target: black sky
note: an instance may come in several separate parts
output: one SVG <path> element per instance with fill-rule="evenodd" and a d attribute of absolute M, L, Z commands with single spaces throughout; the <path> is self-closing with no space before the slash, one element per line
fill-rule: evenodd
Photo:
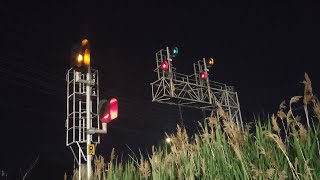
<path fill-rule="evenodd" d="M 155 53 L 166 46 L 178 46 L 180 54 L 175 60 L 174 65 L 180 73 L 192 74 L 192 64 L 202 57 L 215 57 L 216 65 L 210 72 L 210 79 L 235 86 L 238 92 L 244 119 L 252 121 L 252 113 L 274 113 L 281 101 L 303 93 L 303 86 L 300 82 L 303 78 L 304 72 L 308 73 L 313 83 L 314 92 L 318 92 L 320 85 L 319 80 L 320 16 L 318 4 L 300 1 L 280 2 L 257 2 L 225 3 L 220 1 L 207 3 L 193 2 L 167 2 L 150 0 L 149 2 L 106 2 L 102 3 L 92 2 L 34 2 L 33 1 L 2 3 L 0 9 L 0 45 L 1 112 L 0 138 L 2 138 L 0 168 L 9 172 L 12 176 L 18 174 L 19 168 L 25 169 L 40 154 L 39 167 L 32 173 L 33 178 L 56 179 L 62 178 L 64 171 L 72 170 L 72 154 L 65 146 L 66 93 L 65 78 L 66 71 L 70 68 L 70 50 L 72 45 L 87 37 L 92 43 L 92 65 L 100 70 L 102 98 L 118 97 L 120 105 L 120 117 L 109 125 L 108 135 L 102 137 L 102 143 L 98 148 L 98 152 L 106 156 L 114 146 L 118 152 L 128 153 L 127 145 L 138 153 L 138 148 L 147 149 L 162 140 L 164 132 L 172 122 L 180 121 L 177 107 L 151 103 L 151 93 L 150 84 L 156 77 L 153 71 L 155 67 Z M 194 126 L 194 121 L 201 119 L 201 113 L 184 110 L 188 126 Z M 51 167 L 56 172 L 53 177 Z"/>

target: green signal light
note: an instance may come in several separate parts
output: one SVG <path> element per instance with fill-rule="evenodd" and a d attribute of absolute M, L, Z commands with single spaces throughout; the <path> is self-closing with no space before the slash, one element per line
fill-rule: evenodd
<path fill-rule="evenodd" d="M 171 49 L 171 55 L 172 57 L 176 57 L 178 54 L 178 49 L 179 48 L 175 47 Z"/>
<path fill-rule="evenodd" d="M 176 46 L 173 50 L 173 54 L 176 54 L 174 55 L 178 54 L 178 48 Z"/>

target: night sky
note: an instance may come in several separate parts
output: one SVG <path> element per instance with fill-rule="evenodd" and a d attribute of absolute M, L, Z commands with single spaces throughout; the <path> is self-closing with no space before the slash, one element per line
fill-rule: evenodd
<path fill-rule="evenodd" d="M 253 121 L 253 114 L 275 113 L 281 101 L 303 93 L 303 79 L 304 71 L 308 73 L 313 83 L 314 93 L 319 92 L 320 84 L 319 80 L 320 20 L 319 6 L 310 2 L 295 1 L 285 2 L 280 1 L 260 3 L 255 1 L 236 3 L 224 3 L 220 1 L 208 3 L 149 1 L 144 3 L 132 2 L 116 2 L 94 3 L 90 1 L 69 3 L 23 1 L 23 2 L 1 3 L 0 12 L 0 56 L 1 104 L 0 135 L 1 139 L 0 152 L 0 170 L 5 170 L 12 179 L 19 178 L 20 167 L 24 172 L 35 158 L 40 155 L 39 162 L 28 179 L 62 179 L 65 171 L 71 173 L 73 166 L 73 157 L 71 151 L 65 145 L 66 93 L 65 75 L 70 66 L 70 52 L 72 45 L 79 42 L 83 38 L 89 39 L 91 46 L 93 67 L 99 70 L 100 74 L 101 97 L 108 99 L 112 97 L 118 98 L 120 111 L 119 118 L 108 124 L 108 134 L 103 136 L 97 151 L 108 159 L 110 151 L 114 146 L 119 154 L 129 154 L 128 146 L 139 155 L 139 150 L 148 151 L 152 145 L 163 141 L 165 131 L 171 131 L 174 123 L 179 122 L 179 112 L 176 106 L 152 103 L 150 83 L 156 80 L 156 74 L 152 72 L 155 67 L 155 52 L 167 46 L 179 46 L 179 56 L 173 60 L 174 65 L 180 73 L 193 74 L 192 64 L 203 57 L 214 57 L 216 61 L 215 66 L 210 71 L 210 79 L 234 86 L 238 93 L 243 117 L 247 121 Z M 191 130 L 202 117 L 200 112 L 183 108 L 183 115 L 187 125 Z"/>

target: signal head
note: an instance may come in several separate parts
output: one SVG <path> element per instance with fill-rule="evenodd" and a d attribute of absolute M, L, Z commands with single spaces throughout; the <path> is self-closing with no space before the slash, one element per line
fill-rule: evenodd
<path fill-rule="evenodd" d="M 207 72 L 202 72 L 200 75 L 200 77 L 202 80 L 206 80 L 207 78 Z"/>
<path fill-rule="evenodd" d="M 215 62 L 213 58 L 209 58 L 207 61 L 207 65 L 208 67 L 212 67 L 213 66 Z"/>
<path fill-rule="evenodd" d="M 213 65 L 214 63 L 214 59 L 213 58 L 209 58 L 209 65 Z"/>
<path fill-rule="evenodd" d="M 83 61 L 83 55 L 82 54 L 78 54 L 77 58 L 77 62 L 80 63 Z"/>
<path fill-rule="evenodd" d="M 179 51 L 178 47 L 175 47 L 171 48 L 171 49 L 170 53 L 171 57 L 176 57 L 178 55 Z"/>
<path fill-rule="evenodd" d="M 85 46 L 89 44 L 87 43 L 89 43 L 87 39 L 83 39 L 81 42 L 82 46 Z"/>
<path fill-rule="evenodd" d="M 75 71 L 82 72 L 86 72 L 90 66 L 90 50 L 89 43 L 87 39 L 84 39 L 72 49 L 72 52 L 71 63 Z"/>
<path fill-rule="evenodd" d="M 103 122 L 107 123 L 118 117 L 118 103 L 117 99 L 113 98 L 109 101 L 105 100 L 101 100 L 99 103 L 98 111 L 99 111 L 100 120 Z"/>
<path fill-rule="evenodd" d="M 164 71 L 168 71 L 169 67 L 169 65 L 167 61 L 163 61 L 162 65 L 161 63 L 160 69 L 162 69 Z"/>

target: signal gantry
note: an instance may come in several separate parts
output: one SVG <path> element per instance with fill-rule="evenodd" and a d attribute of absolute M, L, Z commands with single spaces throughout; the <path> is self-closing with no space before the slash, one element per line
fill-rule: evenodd
<path fill-rule="evenodd" d="M 229 86 L 225 84 L 210 80 L 209 75 L 209 69 L 213 66 L 215 62 L 213 58 L 204 58 L 193 64 L 194 74 L 188 75 L 176 72 L 176 68 L 173 67 L 173 60 L 178 54 L 178 48 L 172 48 L 166 47 L 166 49 L 162 49 L 156 53 L 156 67 L 154 71 L 157 75 L 157 80 L 151 83 L 152 93 L 152 102 L 163 103 L 171 105 L 175 105 L 185 107 L 201 109 L 205 112 L 208 111 L 215 114 L 219 121 L 220 118 L 217 109 L 218 108 L 217 104 L 220 104 L 224 111 L 227 112 L 230 117 L 236 124 L 239 128 L 243 129 L 243 126 L 238 95 L 233 86 Z"/>

